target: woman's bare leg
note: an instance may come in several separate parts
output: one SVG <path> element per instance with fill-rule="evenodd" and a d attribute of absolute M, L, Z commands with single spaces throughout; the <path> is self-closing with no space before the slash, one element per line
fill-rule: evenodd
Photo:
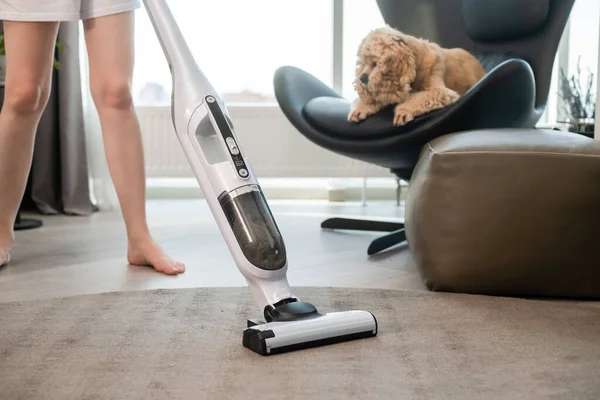
<path fill-rule="evenodd" d="M 126 226 L 128 238 L 128 260 L 131 264 L 152 266 L 158 271 L 168 274 L 182 273 L 185 269 L 183 264 L 170 258 L 153 240 L 147 227 L 145 200 L 146 189 L 145 182 L 144 157 L 139 123 L 132 103 L 131 86 L 134 64 L 134 12 L 117 14 L 84 21 L 85 36 L 89 59 L 91 92 L 100 118 L 109 170 L 116 189 Z"/>
<path fill-rule="evenodd" d="M 35 132 L 49 97 L 54 56 L 54 47 L 58 29 L 58 23 L 50 22 L 22 22 L 4 21 L 6 56 L 6 73 L 5 96 L 0 119 L 0 266 L 7 264 L 10 260 L 10 249 L 15 241 L 13 228 L 17 213 L 24 193 L 33 155 Z"/>

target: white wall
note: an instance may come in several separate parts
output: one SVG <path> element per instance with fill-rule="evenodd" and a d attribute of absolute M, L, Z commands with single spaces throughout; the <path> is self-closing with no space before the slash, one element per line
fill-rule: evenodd
<path fill-rule="evenodd" d="M 600 59 L 600 33 L 599 31 L 598 49 L 599 47 L 598 60 L 598 65 L 596 77 L 597 84 L 596 97 L 596 108 L 595 129 L 595 133 L 594 135 L 597 140 L 600 140 L 600 125 L 597 120 L 598 120 L 598 115 L 600 115 Z M 600 7 L 599 10 L 600 13 Z"/>

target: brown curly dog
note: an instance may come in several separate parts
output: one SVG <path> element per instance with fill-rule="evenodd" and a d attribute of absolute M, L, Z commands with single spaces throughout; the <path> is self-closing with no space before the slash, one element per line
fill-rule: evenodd
<path fill-rule="evenodd" d="M 485 75 L 484 69 L 475 57 L 464 49 L 457 48 L 445 49 L 436 44 L 423 39 L 404 34 L 396 29 L 388 26 L 371 31 L 362 41 L 357 52 L 357 65 L 354 85 L 359 97 L 353 104 L 348 117 L 349 121 L 358 122 L 390 105 L 396 105 L 394 109 L 394 126 L 404 125 L 418 116 L 446 106 L 454 102 Z"/>

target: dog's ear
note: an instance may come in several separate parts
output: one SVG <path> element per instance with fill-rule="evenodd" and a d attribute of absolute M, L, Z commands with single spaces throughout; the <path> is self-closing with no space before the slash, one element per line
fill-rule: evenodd
<path fill-rule="evenodd" d="M 381 62 L 386 69 L 393 69 L 396 62 L 397 55 L 390 51 L 386 51 L 381 59 Z"/>
<path fill-rule="evenodd" d="M 406 80 L 406 83 L 410 84 L 416 79 L 417 69 L 417 64 L 416 56 L 412 49 L 406 46 L 407 51 L 406 55 L 403 60 L 403 80 Z"/>
<path fill-rule="evenodd" d="M 402 54 L 400 67 L 402 71 L 402 82 L 405 84 L 410 84 L 415 80 L 417 71 L 416 62 L 416 55 L 412 48 L 408 43 L 401 39 L 398 39 L 398 44 L 402 50 L 401 51 Z"/>
<path fill-rule="evenodd" d="M 386 69 L 397 71 L 402 77 L 402 81 L 412 82 L 414 80 L 416 73 L 416 59 L 415 54 L 411 47 L 403 40 L 397 37 L 393 37 L 393 45 L 389 48 L 383 50 L 382 61 Z"/>

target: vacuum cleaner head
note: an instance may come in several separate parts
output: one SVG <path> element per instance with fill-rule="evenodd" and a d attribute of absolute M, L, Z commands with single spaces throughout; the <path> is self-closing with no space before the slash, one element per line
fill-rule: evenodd
<path fill-rule="evenodd" d="M 243 346 L 261 355 L 265 356 L 337 343 L 376 336 L 378 331 L 377 319 L 370 312 L 357 310 L 327 313 L 319 313 L 312 304 L 298 301 L 277 306 L 269 316 L 270 322 L 248 320 L 248 327 L 243 334 Z"/>

